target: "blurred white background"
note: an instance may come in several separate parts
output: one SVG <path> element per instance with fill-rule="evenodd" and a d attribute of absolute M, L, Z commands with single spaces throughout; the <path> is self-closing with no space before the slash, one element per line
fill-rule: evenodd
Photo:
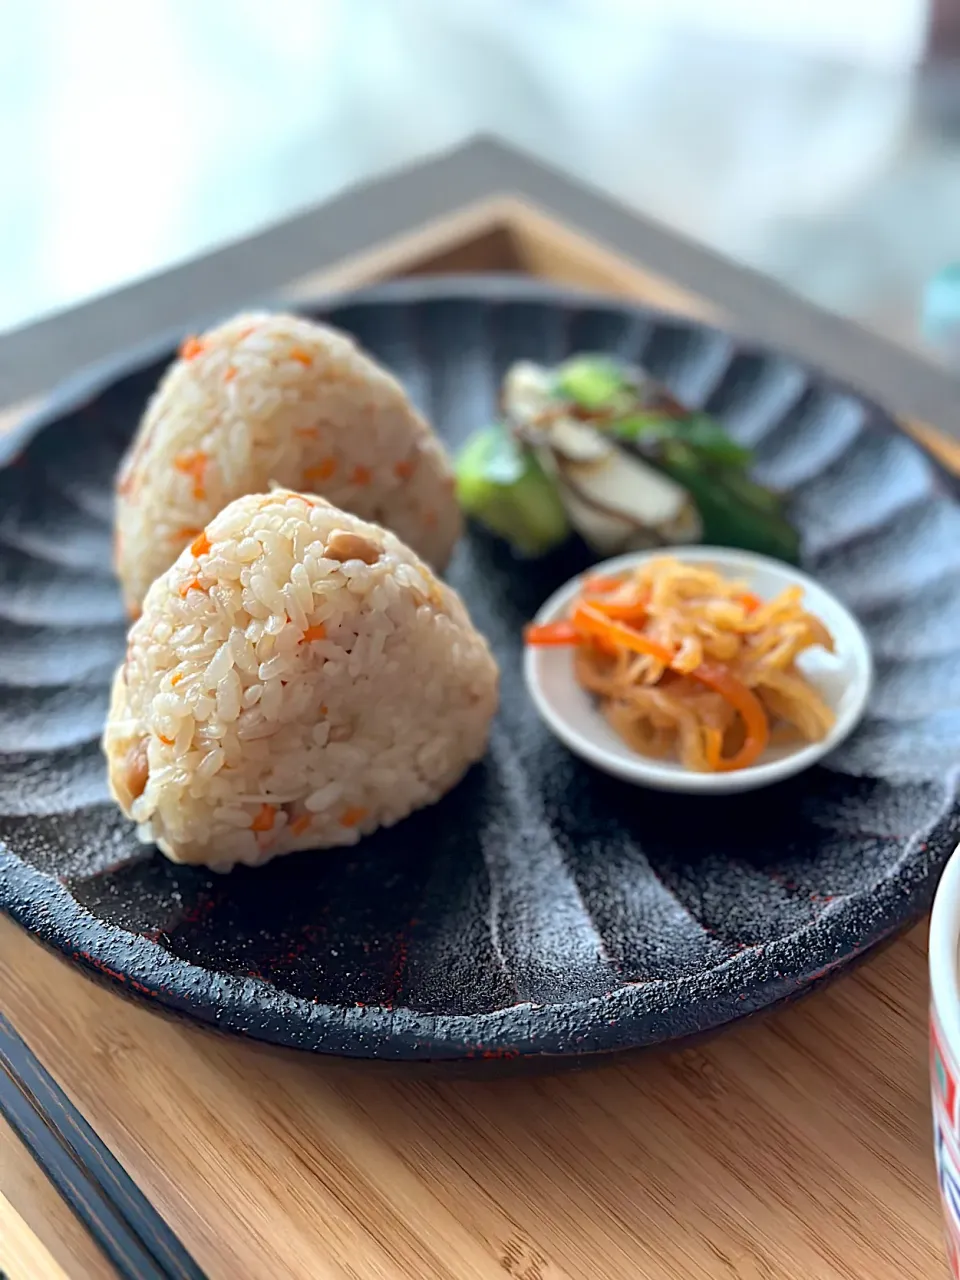
<path fill-rule="evenodd" d="M 483 131 L 498 133 L 675 227 L 777 276 L 808 295 L 913 342 L 921 286 L 928 275 L 960 254 L 960 133 L 949 81 L 945 100 L 917 69 L 926 29 L 926 0 L 579 0 L 38 0 L 0 0 L 0 329 L 8 328 L 236 238 L 362 178 Z"/>

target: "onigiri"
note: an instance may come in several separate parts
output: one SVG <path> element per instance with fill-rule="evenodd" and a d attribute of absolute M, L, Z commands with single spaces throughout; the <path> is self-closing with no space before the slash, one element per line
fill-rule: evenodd
<path fill-rule="evenodd" d="M 281 853 L 346 845 L 441 798 L 484 752 L 498 697 L 498 669 L 485 640 L 474 628 L 459 596 L 392 533 L 313 496 L 277 490 L 237 499 L 218 514 L 152 585 L 129 635 L 126 659 L 117 672 L 103 741 L 112 793 L 126 815 L 172 860 L 228 869 L 236 863 L 259 864 Z"/>
<path fill-rule="evenodd" d="M 349 336 L 332 328 L 287 314 L 243 314 L 184 343 L 151 400 L 118 475 L 115 562 L 128 612 L 135 617 L 148 587 L 227 503 L 246 494 L 264 492 L 274 483 L 324 496 L 335 505 L 391 529 L 437 571 L 443 572 L 462 527 L 451 468 L 442 445 L 395 378 L 359 349 Z"/>

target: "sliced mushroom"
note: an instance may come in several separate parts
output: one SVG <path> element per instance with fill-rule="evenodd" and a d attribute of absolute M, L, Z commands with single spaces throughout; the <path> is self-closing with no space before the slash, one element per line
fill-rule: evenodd
<path fill-rule="evenodd" d="M 619 450 L 615 450 L 597 460 L 589 462 L 560 461 L 559 468 L 565 479 L 574 484 L 586 500 L 649 527 L 657 527 L 671 524 L 680 518 L 689 501 L 686 491 L 676 483 L 639 460 Z"/>
<path fill-rule="evenodd" d="M 552 373 L 547 369 L 530 361 L 518 361 L 508 369 L 503 382 L 501 395 L 503 412 L 509 420 L 519 423 L 533 423 L 550 409 L 552 398 Z"/>
<path fill-rule="evenodd" d="M 609 457 L 616 452 L 616 447 L 592 426 L 566 417 L 560 417 L 549 426 L 546 433 L 547 440 L 550 446 L 570 462 L 592 462 Z"/>
<path fill-rule="evenodd" d="M 668 543 L 696 542 L 701 535 L 702 525 L 695 505 L 686 490 L 645 463 L 615 447 L 593 462 L 574 462 L 558 452 L 550 451 L 560 494 L 572 523 L 595 550 L 602 553 Z"/>

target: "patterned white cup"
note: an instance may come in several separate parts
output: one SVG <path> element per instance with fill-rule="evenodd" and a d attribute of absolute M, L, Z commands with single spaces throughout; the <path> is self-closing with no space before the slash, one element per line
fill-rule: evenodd
<path fill-rule="evenodd" d="M 952 1276 L 960 1280 L 960 973 L 960 850 L 959 846 L 948 863 L 936 893 L 930 926 L 929 959 L 931 992 L 930 1009 L 930 1065 L 935 1152 L 939 1187 L 944 1218 L 947 1253 Z"/>

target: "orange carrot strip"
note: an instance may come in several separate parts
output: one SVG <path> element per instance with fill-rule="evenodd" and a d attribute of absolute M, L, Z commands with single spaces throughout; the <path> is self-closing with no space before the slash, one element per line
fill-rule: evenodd
<path fill-rule="evenodd" d="M 575 645 L 581 642 L 580 634 L 570 621 L 558 621 L 544 624 L 530 624 L 524 628 L 524 643 L 533 646 L 550 646 Z"/>
<path fill-rule="evenodd" d="M 361 465 L 357 465 L 350 474 L 350 482 L 357 485 L 362 486 L 368 485 L 372 479 L 372 471 L 369 467 Z"/>
<path fill-rule="evenodd" d="M 265 832 L 269 831 L 273 828 L 276 814 L 276 810 L 275 806 L 264 803 L 251 823 L 250 829 L 256 832 Z"/>
<path fill-rule="evenodd" d="M 716 772 L 721 769 L 723 735 L 718 729 L 702 725 L 701 732 L 703 736 L 704 750 L 709 770 Z"/>
<path fill-rule="evenodd" d="M 299 642 L 300 644 L 307 643 L 325 638 L 327 633 L 324 623 L 319 623 L 306 627 Z"/>
<path fill-rule="evenodd" d="M 626 604 L 608 604 L 599 601 L 593 602 L 597 610 L 613 620 L 621 621 L 638 628 L 643 626 L 647 618 L 647 609 L 645 604 L 639 602 Z"/>
<path fill-rule="evenodd" d="M 747 592 L 735 597 L 742 605 L 748 614 L 753 612 L 761 606 L 762 600 L 753 593 Z"/>
<path fill-rule="evenodd" d="M 744 721 L 746 735 L 744 743 L 740 750 L 731 757 L 719 757 L 713 768 L 723 772 L 738 770 L 753 764 L 769 743 L 769 723 L 762 704 L 752 690 L 720 664 L 706 662 L 694 669 L 690 675 L 717 692 L 735 709 Z"/>
<path fill-rule="evenodd" d="M 318 435 L 318 429 L 315 427 L 306 427 L 304 428 L 295 428 L 294 433 L 297 436 L 304 439 L 316 439 Z"/>
<path fill-rule="evenodd" d="M 597 640 L 605 644 L 627 648 L 628 650 L 655 658 L 665 666 L 669 666 L 673 657 L 672 652 L 665 646 L 649 638 L 628 624 L 607 617 L 591 603 L 580 602 L 575 606 L 571 621 L 574 627 L 582 637 Z"/>
<path fill-rule="evenodd" d="M 311 366 L 313 362 L 312 356 L 307 352 L 300 348 L 292 348 L 287 357 L 300 363 L 305 367 Z"/>
<path fill-rule="evenodd" d="M 726 772 L 744 768 L 755 762 L 769 742 L 769 723 L 762 705 L 754 693 L 721 664 L 706 662 L 694 669 L 690 675 L 720 694 L 738 713 L 744 721 L 746 736 L 742 748 L 732 757 L 718 759 L 717 770 Z M 664 646 L 650 639 L 629 625 L 607 617 L 591 604 L 581 602 L 575 608 L 571 622 L 581 635 L 654 657 L 669 668 L 674 655 Z"/>
<path fill-rule="evenodd" d="M 205 530 L 192 542 L 190 549 L 193 556 L 196 557 L 206 554 L 210 551 L 211 544 Z"/>
<path fill-rule="evenodd" d="M 175 672 L 171 677 L 171 687 L 176 686 L 183 678 L 183 672 Z"/>
<path fill-rule="evenodd" d="M 158 732 L 157 737 L 159 741 L 168 746 L 174 745 L 175 739 L 166 737 L 166 736 Z"/>
<path fill-rule="evenodd" d="M 289 830 L 293 835 L 298 836 L 304 833 L 310 825 L 312 819 L 310 813 L 300 815 L 289 824 Z"/>
<path fill-rule="evenodd" d="M 196 336 L 189 336 L 182 342 L 179 352 L 181 358 L 188 361 L 193 359 L 202 354 L 205 348 L 204 342 Z"/>
<path fill-rule="evenodd" d="M 348 807 L 340 817 L 340 825 L 347 827 L 353 827 L 358 825 L 365 817 L 367 813 L 366 809 L 359 807 Z"/>
<path fill-rule="evenodd" d="M 183 584 L 179 587 L 178 593 L 181 598 L 185 598 L 191 589 L 196 589 L 202 592 L 205 591 L 198 577 L 190 581 Z"/>
<path fill-rule="evenodd" d="M 615 590 L 624 585 L 627 580 L 623 578 L 601 575 L 589 575 L 582 580 L 581 585 L 584 594 L 603 594 Z"/>
<path fill-rule="evenodd" d="M 625 599 L 610 600 L 603 596 L 599 598 L 589 598 L 587 602 L 598 611 L 610 618 L 628 623 L 636 627 L 641 627 L 646 620 L 649 601 L 649 593 L 641 592 Z"/>
<path fill-rule="evenodd" d="M 237 376 L 237 369 L 233 366 L 229 366 L 224 374 L 224 382 L 230 382 Z"/>
<path fill-rule="evenodd" d="M 414 464 L 409 461 L 402 460 L 397 462 L 394 466 L 394 473 L 400 480 L 407 480 L 412 476 L 414 469 Z"/>

